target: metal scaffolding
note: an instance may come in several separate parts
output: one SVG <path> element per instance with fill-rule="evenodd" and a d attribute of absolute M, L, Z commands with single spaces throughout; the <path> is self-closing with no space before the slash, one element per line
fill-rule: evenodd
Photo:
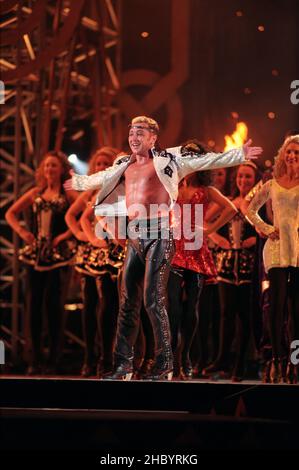
<path fill-rule="evenodd" d="M 0 336 L 5 337 L 6 347 L 11 350 L 12 363 L 17 363 L 19 347 L 24 341 L 22 283 L 25 276 L 24 268 L 18 261 L 19 236 L 8 228 L 5 222 L 4 214 L 9 205 L 34 184 L 34 172 L 41 158 L 50 147 L 60 150 L 66 140 L 74 142 L 84 139 L 85 128 L 92 128 L 93 148 L 105 145 L 120 146 L 122 141 L 118 98 L 120 90 L 121 14 L 121 0 L 19 0 L 3 0 L 0 5 L 0 28 L 1 40 L 0 71 L 4 95 L 2 100 L 0 121 L 1 127 L 0 141 L 1 171 L 1 248 L 2 267 L 1 278 L 1 297 L 2 321 L 0 316 Z"/>

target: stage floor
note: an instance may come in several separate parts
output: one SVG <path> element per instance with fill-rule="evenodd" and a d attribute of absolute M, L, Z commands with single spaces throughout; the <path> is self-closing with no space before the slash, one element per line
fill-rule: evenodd
<path fill-rule="evenodd" d="M 149 381 L 108 381 L 91 378 L 41 376 L 37 377 L 2 375 L 0 379 L 0 403 L 2 442 L 3 449 L 21 448 L 56 449 L 95 450 L 111 449 L 115 450 L 153 448 L 162 450 L 167 448 L 208 450 L 239 449 L 298 449 L 299 445 L 299 385 L 273 384 L 263 384 L 259 381 L 246 381 L 238 383 L 222 380 L 213 381 L 200 379 L 188 381 L 153 382 Z"/>

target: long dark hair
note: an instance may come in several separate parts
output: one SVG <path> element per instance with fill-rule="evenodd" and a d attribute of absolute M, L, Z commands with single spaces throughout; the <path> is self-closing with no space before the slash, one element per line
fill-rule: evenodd
<path fill-rule="evenodd" d="M 236 179 L 239 168 L 243 166 L 251 167 L 254 171 L 255 177 L 254 186 L 261 179 L 262 175 L 260 169 L 253 162 L 249 161 L 248 162 L 244 162 L 236 167 L 235 166 L 234 171 L 232 175 L 232 179 L 231 196 L 234 200 L 239 194 L 239 190 L 236 183 Z"/>

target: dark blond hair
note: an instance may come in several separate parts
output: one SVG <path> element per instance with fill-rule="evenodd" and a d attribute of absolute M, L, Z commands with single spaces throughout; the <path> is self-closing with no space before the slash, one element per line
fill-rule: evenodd
<path fill-rule="evenodd" d="M 48 157 L 55 157 L 60 163 L 62 168 L 61 181 L 61 185 L 70 177 L 69 173 L 71 169 L 71 166 L 68 160 L 66 155 L 61 151 L 50 151 L 45 154 L 40 163 L 35 173 L 36 184 L 40 189 L 44 189 L 47 185 L 46 179 L 44 175 L 44 170 L 45 162 Z"/>
<path fill-rule="evenodd" d="M 95 173 L 96 160 L 100 155 L 104 155 L 109 158 L 110 162 L 111 166 L 112 165 L 114 160 L 118 154 L 119 150 L 115 148 L 107 146 L 103 146 L 95 151 L 92 156 L 89 162 L 89 169 L 88 173 L 89 175 Z"/>
<path fill-rule="evenodd" d="M 286 138 L 282 145 L 279 149 L 274 162 L 273 173 L 275 178 L 278 178 L 282 176 L 286 173 L 287 169 L 286 164 L 284 160 L 285 151 L 288 145 L 294 142 L 295 143 L 299 145 L 299 134 L 295 135 L 292 135 Z"/>
<path fill-rule="evenodd" d="M 158 135 L 159 131 L 159 126 L 157 122 L 153 119 L 147 116 L 138 116 L 134 118 L 133 118 L 129 127 L 131 127 L 138 124 L 146 124 L 150 131 L 154 132 L 153 133 Z"/>

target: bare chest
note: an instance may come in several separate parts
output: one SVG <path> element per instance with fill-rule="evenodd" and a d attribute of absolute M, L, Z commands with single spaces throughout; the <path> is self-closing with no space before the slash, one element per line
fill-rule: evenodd
<path fill-rule="evenodd" d="M 137 188 L 148 191 L 162 185 L 158 177 L 154 166 L 152 160 L 149 163 L 141 165 L 137 163 L 130 165 L 125 174 L 125 178 L 126 184 L 127 189 Z"/>
<path fill-rule="evenodd" d="M 147 206 L 154 203 L 168 203 L 169 197 L 168 193 L 159 179 L 152 161 L 152 159 L 149 163 L 143 164 L 134 163 L 130 165 L 125 174 L 126 202 L 128 207 L 132 204 L 138 203 Z"/>

